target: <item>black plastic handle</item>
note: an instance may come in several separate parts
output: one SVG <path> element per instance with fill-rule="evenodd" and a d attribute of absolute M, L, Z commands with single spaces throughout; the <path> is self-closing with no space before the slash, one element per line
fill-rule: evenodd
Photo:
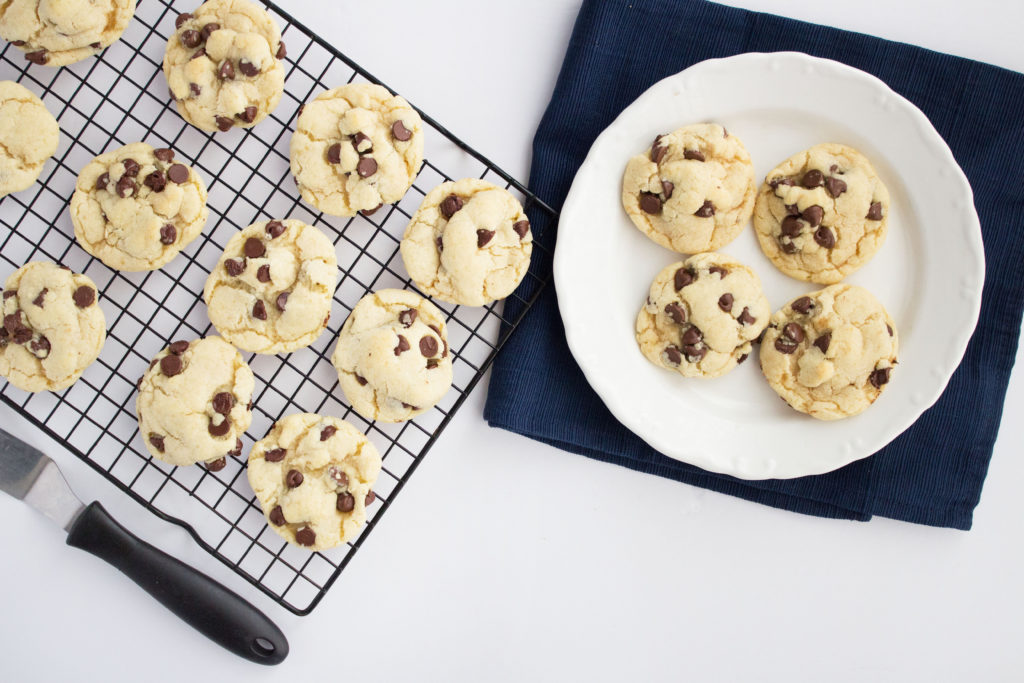
<path fill-rule="evenodd" d="M 121 571 L 179 617 L 215 642 L 242 657 L 261 664 L 271 665 L 283 662 L 289 651 L 289 644 L 280 629 L 261 612 L 238 595 L 199 571 L 141 540 L 115 521 L 97 501 L 85 508 L 69 530 L 66 544 L 86 551 L 103 559 Z"/>

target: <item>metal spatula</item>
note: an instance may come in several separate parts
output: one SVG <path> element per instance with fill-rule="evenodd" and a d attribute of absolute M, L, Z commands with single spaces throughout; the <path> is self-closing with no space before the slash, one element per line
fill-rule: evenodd
<path fill-rule="evenodd" d="M 278 627 L 247 601 L 214 580 L 136 537 L 112 518 L 97 501 L 85 506 L 69 488 L 56 464 L 40 451 L 0 429 L 0 489 L 41 512 L 67 531 L 67 544 L 91 553 L 113 565 L 186 622 L 214 641 L 238 655 L 260 664 L 277 664 L 284 660 L 289 650 L 288 642 Z"/>

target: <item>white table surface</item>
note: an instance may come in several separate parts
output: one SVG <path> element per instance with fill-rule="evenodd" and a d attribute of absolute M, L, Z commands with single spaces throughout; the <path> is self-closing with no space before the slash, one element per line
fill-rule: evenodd
<path fill-rule="evenodd" d="M 0 681 L 346 680 L 351 681 L 713 680 L 902 681 L 1020 680 L 1024 666 L 1024 582 L 1020 578 L 1024 518 L 1017 503 L 1024 472 L 1024 376 L 1018 367 L 1010 383 L 1001 431 L 973 530 L 967 533 L 877 519 L 867 524 L 820 519 L 784 512 L 572 455 L 487 426 L 482 419 L 485 384 L 467 402 L 380 525 L 311 617 L 297 618 L 276 605 L 197 547 L 183 530 L 160 521 L 1 405 L 0 424 L 51 453 L 83 500 L 98 499 L 131 530 L 240 592 L 273 618 L 289 636 L 292 654 L 280 668 L 263 668 L 244 661 L 206 641 L 102 561 L 65 546 L 63 534 L 46 519 L 7 496 L 0 496 L 0 596 Z M 551 93 L 576 13 L 578 0 L 395 2 L 280 0 L 280 4 L 515 176 L 528 177 L 531 139 Z M 732 0 L 736 4 L 898 39 L 1024 71 L 1020 40 L 1024 3 L 1001 0 L 862 0 L 853 4 L 811 0 Z"/>

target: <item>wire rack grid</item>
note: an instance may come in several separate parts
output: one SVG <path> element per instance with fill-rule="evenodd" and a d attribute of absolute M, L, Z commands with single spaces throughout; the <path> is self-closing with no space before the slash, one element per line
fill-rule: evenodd
<path fill-rule="evenodd" d="M 263 3 L 281 28 L 288 49 L 285 95 L 274 113 L 254 128 L 209 135 L 183 122 L 169 98 L 160 63 L 177 14 L 199 3 L 143 0 L 122 39 L 95 58 L 59 69 L 29 64 L 19 50 L 6 44 L 0 52 L 0 80 L 16 80 L 40 96 L 61 125 L 61 145 L 33 187 L 0 200 L 0 276 L 32 260 L 52 260 L 91 277 L 98 287 L 109 334 L 100 357 L 73 386 L 61 392 L 28 394 L 0 379 L 0 398 L 159 517 L 185 528 L 203 548 L 288 610 L 303 616 L 313 610 L 366 539 L 550 278 L 550 253 L 537 233 L 532 270 L 514 295 L 516 312 L 506 320 L 501 304 L 466 308 L 435 302 L 446 314 L 454 365 L 454 386 L 438 406 L 409 422 L 396 425 L 364 421 L 343 400 L 329 354 L 341 325 L 357 301 L 369 291 L 387 287 L 412 288 L 397 249 L 405 226 L 425 194 L 442 181 L 477 176 L 509 189 L 521 200 L 534 223 L 556 218 L 555 212 L 514 179 L 423 113 L 427 158 L 413 187 L 401 201 L 364 218 L 340 219 L 320 214 L 301 202 L 288 168 L 288 143 L 300 105 L 321 91 L 348 82 L 380 82 L 272 3 Z M 228 239 L 239 229 L 258 220 L 293 217 L 320 227 L 335 243 L 340 271 L 329 328 L 311 347 L 283 356 L 247 355 L 257 380 L 252 424 L 244 439 L 244 452 L 284 414 L 315 411 L 345 418 L 364 431 L 383 456 L 383 470 L 375 488 L 379 503 L 369 510 L 367 523 L 357 538 L 338 548 L 315 554 L 289 545 L 268 528 L 244 472 L 244 458 L 232 459 L 216 474 L 198 466 L 177 468 L 151 458 L 139 437 L 134 411 L 135 383 L 153 356 L 173 340 L 215 334 L 200 298 L 203 285 Z M 67 209 L 78 170 L 100 153 L 140 139 L 157 147 L 171 147 L 202 174 L 207 183 L 210 214 L 204 233 L 163 269 L 144 273 L 115 272 L 87 254 L 75 242 Z"/>

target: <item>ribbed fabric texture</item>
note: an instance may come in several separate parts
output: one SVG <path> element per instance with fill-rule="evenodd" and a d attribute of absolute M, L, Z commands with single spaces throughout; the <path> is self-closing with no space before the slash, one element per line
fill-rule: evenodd
<path fill-rule="evenodd" d="M 562 204 L 576 172 L 595 138 L 621 111 L 654 82 L 703 60 L 748 52 L 798 51 L 843 62 L 877 76 L 924 111 L 947 142 L 971 183 L 982 225 L 987 269 L 980 320 L 963 361 L 940 400 L 900 437 L 875 455 L 828 474 L 791 480 L 744 481 L 695 468 L 660 455 L 616 421 L 587 383 L 566 346 L 553 285 L 545 290 L 495 363 L 484 417 L 493 424 L 569 451 L 780 508 L 825 517 L 867 520 L 876 515 L 930 525 L 969 529 L 990 460 L 1017 345 L 1024 294 L 1024 74 L 879 38 L 694 0 L 584 0 L 553 95 L 534 140 L 530 188 L 557 209 Z M 535 212 L 532 228 L 552 245 L 557 227 Z M 535 253 L 535 269 L 548 272 L 552 264 Z M 505 306 L 513 314 L 518 305 L 510 299 Z"/>

